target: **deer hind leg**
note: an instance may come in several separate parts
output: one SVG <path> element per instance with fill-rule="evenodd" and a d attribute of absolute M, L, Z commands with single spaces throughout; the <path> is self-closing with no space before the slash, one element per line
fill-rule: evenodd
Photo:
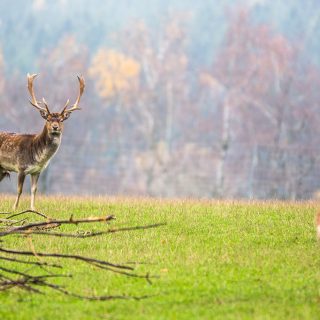
<path fill-rule="evenodd" d="M 22 193 L 24 181 L 25 179 L 25 174 L 21 172 L 18 175 L 18 182 L 17 195 L 16 200 L 14 204 L 13 209 L 16 210 L 18 206 L 20 197 Z"/>
<path fill-rule="evenodd" d="M 35 210 L 35 197 L 37 190 L 37 184 L 40 173 L 36 173 L 31 175 L 31 210 Z"/>

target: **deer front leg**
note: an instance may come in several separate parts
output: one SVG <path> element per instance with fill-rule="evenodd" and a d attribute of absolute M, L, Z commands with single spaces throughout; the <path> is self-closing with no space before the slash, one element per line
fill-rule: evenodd
<path fill-rule="evenodd" d="M 37 184 L 39 177 L 40 173 L 36 173 L 31 175 L 31 210 L 35 210 L 35 197 L 37 190 Z"/>
<path fill-rule="evenodd" d="M 25 174 L 22 172 L 21 171 L 18 175 L 18 181 L 17 196 L 16 200 L 14 204 L 13 209 L 16 210 L 18 206 L 20 197 L 22 193 L 24 181 L 25 179 Z"/>

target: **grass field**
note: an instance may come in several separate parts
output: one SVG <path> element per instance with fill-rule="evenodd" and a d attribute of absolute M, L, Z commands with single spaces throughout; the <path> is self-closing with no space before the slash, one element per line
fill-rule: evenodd
<path fill-rule="evenodd" d="M 120 263 L 131 261 L 147 262 L 151 264 L 137 266 L 137 272 L 144 273 L 148 271 L 161 277 L 150 285 L 145 280 L 125 277 L 79 263 L 61 261 L 65 267 L 64 273 L 73 273 L 74 279 L 59 279 L 59 283 L 65 285 L 68 290 L 78 293 L 104 295 L 110 294 L 151 295 L 156 296 L 140 301 L 125 301 L 117 300 L 102 302 L 86 301 L 70 297 L 48 290 L 46 295 L 27 294 L 18 290 L 0 293 L 0 319 L 178 319 L 320 319 L 320 247 L 315 238 L 314 217 L 319 205 L 315 202 L 296 203 L 274 202 L 220 202 L 181 200 L 166 201 L 142 199 L 102 198 L 59 198 L 38 196 L 38 210 L 56 218 L 67 218 L 72 212 L 75 218 L 90 216 L 114 214 L 118 220 L 112 222 L 112 227 L 129 226 L 162 222 L 167 222 L 166 226 L 154 229 L 115 234 L 86 239 L 62 239 L 45 236 L 32 236 L 32 242 L 36 251 L 76 253 Z M 30 247 L 30 240 L 24 237 L 13 236 L 5 242 L 7 248 L 24 249 Z M 0 196 L 0 211 L 9 211 L 13 202 L 12 197 Z M 73 227 L 63 226 L 62 230 L 96 230 L 107 227 L 95 225 Z M 29 197 L 24 197 L 19 209 L 28 209 Z M 24 266 L 20 271 L 27 271 L 29 267 Z"/>

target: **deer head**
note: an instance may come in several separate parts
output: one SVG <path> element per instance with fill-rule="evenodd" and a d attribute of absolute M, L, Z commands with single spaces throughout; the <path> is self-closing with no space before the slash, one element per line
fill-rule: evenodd
<path fill-rule="evenodd" d="M 28 88 L 31 98 L 30 102 L 32 106 L 39 110 L 41 117 L 46 120 L 46 127 L 49 134 L 55 136 L 61 135 L 63 128 L 63 121 L 69 118 L 72 112 L 76 110 L 80 110 L 79 103 L 84 90 L 85 86 L 84 78 L 78 76 L 79 85 L 80 87 L 79 94 L 74 104 L 68 109 L 69 103 L 69 98 L 65 105 L 60 113 L 50 112 L 49 107 L 45 99 L 43 97 L 42 102 L 37 101 L 34 91 L 33 87 L 33 83 L 34 79 L 39 75 L 35 74 L 31 74 L 33 75 L 27 74 L 28 82 Z M 39 105 L 45 106 L 43 107 Z"/>

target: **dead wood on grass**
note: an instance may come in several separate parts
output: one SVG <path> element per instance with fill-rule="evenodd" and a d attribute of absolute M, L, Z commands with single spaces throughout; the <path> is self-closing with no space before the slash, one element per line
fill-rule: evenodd
<path fill-rule="evenodd" d="M 35 236 L 66 238 L 78 238 L 83 239 L 116 233 L 150 229 L 166 225 L 162 223 L 114 228 L 107 228 L 106 230 L 92 231 L 82 234 L 78 231 L 74 232 L 53 232 L 52 230 L 60 227 L 63 225 L 73 225 L 97 223 L 101 224 L 105 223 L 109 224 L 115 218 L 112 214 L 104 217 L 90 217 L 83 219 L 75 219 L 71 214 L 69 219 L 52 219 L 43 213 L 32 210 L 25 210 L 14 214 L 2 212 L 0 214 L 6 216 L 0 219 L 0 261 L 5 261 L 8 267 L 0 266 L 0 291 L 7 291 L 15 288 L 32 293 L 45 294 L 44 288 L 50 289 L 72 297 L 88 300 L 97 301 L 105 301 L 113 299 L 133 299 L 138 300 L 146 298 L 150 296 L 136 296 L 118 295 L 96 296 L 89 296 L 71 292 L 60 285 L 51 281 L 62 277 L 72 278 L 74 275 L 52 273 L 50 269 L 55 268 L 64 269 L 63 264 L 49 263 L 43 259 L 67 260 L 84 263 L 93 266 L 98 269 L 112 272 L 124 276 L 144 279 L 151 284 L 151 279 L 156 277 L 149 274 L 140 274 L 136 272 L 132 262 L 121 264 L 98 259 L 77 254 L 66 254 L 58 252 L 37 252 L 30 239 L 30 251 L 26 250 L 18 250 L 7 248 L 4 243 L 9 237 L 16 236 L 30 237 Z M 18 269 L 24 265 L 28 265 L 34 269 L 22 272 Z M 28 222 L 31 216 L 35 216 L 45 221 L 34 221 Z M 20 220 L 12 219 L 23 215 L 28 215 Z M 45 274 L 38 274 L 39 270 L 34 268 L 40 268 Z"/>

